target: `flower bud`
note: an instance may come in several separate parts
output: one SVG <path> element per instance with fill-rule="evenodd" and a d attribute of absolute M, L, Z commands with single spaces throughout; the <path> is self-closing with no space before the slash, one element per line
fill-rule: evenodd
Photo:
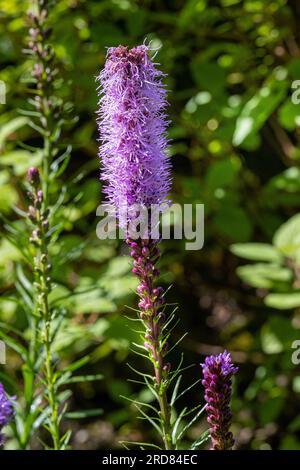
<path fill-rule="evenodd" d="M 29 182 L 32 186 L 36 187 L 38 186 L 40 182 L 40 178 L 39 171 L 36 167 L 31 167 L 30 169 L 29 167 L 27 174 L 27 178 Z"/>

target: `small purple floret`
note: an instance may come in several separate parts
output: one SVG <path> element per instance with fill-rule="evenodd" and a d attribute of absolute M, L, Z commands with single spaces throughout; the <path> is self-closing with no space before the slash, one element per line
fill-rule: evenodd
<path fill-rule="evenodd" d="M 30 167 L 27 172 L 27 176 L 29 183 L 35 186 L 39 184 L 40 180 L 40 176 L 39 171 L 36 167 Z"/>

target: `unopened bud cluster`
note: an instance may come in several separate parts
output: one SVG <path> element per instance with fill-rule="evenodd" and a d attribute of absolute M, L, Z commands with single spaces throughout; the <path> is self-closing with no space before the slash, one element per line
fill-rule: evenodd
<path fill-rule="evenodd" d="M 53 48 L 47 43 L 52 31 L 47 25 L 48 13 L 48 0 L 37 0 L 37 9 L 28 11 L 29 29 L 29 34 L 28 47 L 23 51 L 34 59 L 34 63 L 32 69 L 32 77 L 36 83 L 36 87 L 39 92 L 34 98 L 32 102 L 37 112 L 41 113 L 41 124 L 46 130 L 48 125 L 47 121 L 52 115 L 56 120 L 59 116 L 61 111 L 61 104 L 57 102 L 56 98 L 52 96 L 53 86 L 53 82 L 57 73 L 57 69 L 54 65 L 55 54 Z"/>
<path fill-rule="evenodd" d="M 47 240 L 47 234 L 49 230 L 49 221 L 48 219 L 49 213 L 48 209 L 44 209 L 43 204 L 43 192 L 40 188 L 40 178 L 38 169 L 34 168 L 30 168 L 28 171 L 28 181 L 30 185 L 30 190 L 28 194 L 31 203 L 28 208 L 28 217 L 33 225 L 33 229 L 31 234 L 30 241 L 34 248 L 34 265 L 35 281 L 34 285 L 38 294 L 38 313 L 43 316 L 44 312 L 44 306 L 45 300 L 49 293 L 51 288 L 51 279 L 49 275 L 51 268 L 48 257 Z"/>
<path fill-rule="evenodd" d="M 128 239 L 127 242 L 131 250 L 130 254 L 133 259 L 133 267 L 132 271 L 138 278 L 140 282 L 137 289 L 140 300 L 138 305 L 140 310 L 140 317 L 145 326 L 145 340 L 144 345 L 155 365 L 156 376 L 156 380 L 159 386 L 162 380 L 166 377 L 170 370 L 171 365 L 163 360 L 168 351 L 168 344 L 163 335 L 163 328 L 166 318 L 163 312 L 164 302 L 164 289 L 156 285 L 160 272 L 157 268 L 156 264 L 160 256 L 157 240 L 147 239 L 132 240 Z"/>

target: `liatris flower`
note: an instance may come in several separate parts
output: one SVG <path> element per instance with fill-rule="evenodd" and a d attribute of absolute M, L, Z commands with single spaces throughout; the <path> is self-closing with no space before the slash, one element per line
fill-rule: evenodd
<path fill-rule="evenodd" d="M 207 357 L 202 365 L 204 379 L 202 383 L 205 389 L 205 399 L 207 403 L 208 423 L 211 425 L 210 432 L 212 443 L 212 450 L 231 450 L 234 444 L 233 434 L 229 431 L 232 417 L 230 407 L 230 402 L 232 390 L 232 383 L 231 378 L 239 369 L 233 365 L 230 353 L 225 351 L 219 355 Z"/>
<path fill-rule="evenodd" d="M 2 446 L 4 442 L 4 434 L 2 433 L 2 429 L 10 422 L 13 417 L 14 413 L 13 407 L 11 399 L 9 399 L 6 393 L 2 384 L 0 382 L 0 446 Z"/>
<path fill-rule="evenodd" d="M 105 67 L 99 78 L 102 89 L 98 122 L 102 145 L 99 152 L 103 167 L 101 178 L 105 183 L 104 190 L 108 202 L 114 206 L 122 228 L 124 220 L 120 221 L 120 212 L 125 205 L 128 209 L 130 219 L 130 206 L 139 205 L 148 210 L 153 205 L 159 205 L 164 202 L 170 188 L 171 181 L 170 172 L 170 164 L 166 156 L 167 139 L 165 135 L 167 124 L 165 113 L 166 103 L 166 93 L 161 80 L 163 75 L 149 58 L 149 50 L 144 44 L 130 50 L 126 47 L 109 48 Z M 130 247 L 134 265 L 133 270 L 140 282 L 137 291 L 140 297 L 140 318 L 145 326 L 144 346 L 154 367 L 154 386 L 157 392 L 163 424 L 163 436 L 166 449 L 172 449 L 170 426 L 170 411 L 166 395 L 170 364 L 164 361 L 168 348 L 164 331 L 165 316 L 162 311 L 164 302 L 162 288 L 155 285 L 159 274 L 156 264 L 160 256 L 157 239 L 143 236 L 135 240 L 127 239 L 127 243 Z"/>
<path fill-rule="evenodd" d="M 141 45 L 130 50 L 126 47 L 121 46 L 108 49 L 106 64 L 99 77 L 102 93 L 98 120 L 101 144 L 99 155 L 102 161 L 103 170 L 101 178 L 104 182 L 104 191 L 107 197 L 107 202 L 113 205 L 118 213 L 119 207 L 137 204 L 142 205 L 148 208 L 153 204 L 161 204 L 165 199 L 170 188 L 170 164 L 165 154 L 167 140 L 165 135 L 167 124 L 165 113 L 166 103 L 166 91 L 162 84 L 163 73 L 157 69 L 149 57 L 149 50 L 147 46 Z"/>
<path fill-rule="evenodd" d="M 167 143 L 165 135 L 167 123 L 164 111 L 166 107 L 166 92 L 161 82 L 162 74 L 150 59 L 148 47 L 141 45 L 130 50 L 126 47 L 109 48 L 105 67 L 99 78 L 103 94 L 100 100 L 99 123 L 100 136 L 103 143 L 99 153 L 102 160 L 103 168 L 101 177 L 106 183 L 104 190 L 110 203 L 114 205 L 117 211 L 124 205 L 140 204 L 147 208 L 155 204 L 161 204 L 165 199 L 171 184 L 170 165 L 165 154 Z M 164 315 L 161 311 L 163 300 L 163 288 L 154 286 L 160 271 L 155 267 L 160 255 L 157 239 L 141 238 L 136 240 L 127 239 L 134 262 L 133 272 L 139 277 L 140 284 L 137 291 L 141 299 L 139 305 L 141 311 L 140 316 L 146 326 L 145 346 L 155 365 L 155 373 L 159 387 L 169 368 L 169 364 L 164 364 L 163 357 L 167 351 L 167 343 L 163 342 L 162 331 Z"/>

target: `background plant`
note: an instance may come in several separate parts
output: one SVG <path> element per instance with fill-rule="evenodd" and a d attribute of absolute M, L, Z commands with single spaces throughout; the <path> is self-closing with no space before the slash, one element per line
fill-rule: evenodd
<path fill-rule="evenodd" d="M 53 32 L 51 41 L 60 62 L 64 78 L 58 89 L 61 97 L 71 96 L 80 120 L 64 129 L 60 143 L 73 142 L 73 152 L 69 166 L 62 178 L 68 189 L 60 218 L 63 227 L 59 244 L 52 247 L 59 262 L 53 262 L 57 297 L 78 294 L 63 300 L 71 315 L 64 320 L 66 327 L 56 346 L 64 366 L 90 354 L 90 364 L 82 367 L 85 374 L 104 372 L 108 380 L 91 385 L 83 383 L 73 384 L 72 406 L 75 410 L 84 402 L 86 407 L 100 408 L 105 401 L 106 416 L 72 420 L 73 443 L 76 448 L 98 448 L 117 445 L 120 440 L 156 440 L 142 421 L 136 422 L 136 408 L 120 399 L 120 395 L 151 400 L 148 391 L 140 385 L 124 381 L 127 376 L 126 359 L 136 366 L 142 364 L 130 354 L 130 343 L 138 339 L 128 328 L 122 304 L 132 305 L 136 280 L 131 276 L 129 260 L 120 246 L 114 242 L 99 242 L 95 236 L 95 210 L 99 202 L 98 164 L 94 114 L 97 107 L 94 77 L 103 64 L 107 46 L 142 44 L 145 37 L 153 40 L 153 48 L 163 45 L 158 57 L 169 77 L 172 146 L 171 150 L 176 182 L 172 198 L 177 202 L 205 202 L 206 232 L 205 250 L 188 253 L 178 241 L 164 242 L 162 269 L 167 275 L 162 278 L 164 288 L 172 283 L 168 301 L 180 303 L 182 323 L 177 326 L 178 338 L 188 330 L 190 334 L 179 346 L 185 353 L 187 363 L 200 363 L 203 354 L 218 352 L 225 347 L 233 351 L 233 362 L 243 364 L 237 379 L 238 391 L 233 401 L 238 448 L 299 448 L 299 377 L 291 358 L 291 339 L 299 336 L 299 314 L 296 306 L 282 311 L 264 303 L 267 294 L 297 293 L 292 281 L 284 281 L 285 293 L 275 288 L 249 287 L 235 275 L 236 268 L 244 262 L 230 251 L 231 244 L 254 242 L 271 244 L 275 231 L 299 211 L 299 107 L 291 102 L 291 82 L 299 78 L 299 8 L 296 1 L 213 0 L 166 1 L 108 1 L 62 0 L 51 8 Z M 24 20 L 27 7 L 24 2 L 13 0 L 8 3 L 0 0 L 0 78 L 7 83 L 7 106 L 0 105 L 1 179 L 0 205 L 2 213 L 12 221 L 18 218 L 11 209 L 17 204 L 25 210 L 18 184 L 28 168 L 35 165 L 37 156 L 19 146 L 18 142 L 36 143 L 36 133 L 17 112 L 17 108 L 24 108 L 25 85 L 22 80 L 29 70 L 21 51 L 28 26 Z M 16 283 L 16 267 L 21 255 L 3 238 L 0 245 L 1 320 L 23 329 L 24 317 L 19 306 L 6 297 Z M 12 394 L 20 387 L 20 359 L 9 347 L 8 372 L 17 385 L 5 384 Z M 190 443 L 207 427 L 203 418 L 203 424 L 192 427 L 186 438 Z M 198 390 L 190 393 L 191 405 L 199 404 Z M 188 370 L 185 381 L 193 383 Z M 276 351 L 270 346 L 276 337 Z M 67 262 L 60 262 L 68 251 Z"/>
<path fill-rule="evenodd" d="M 8 323 L 2 323 L 1 337 L 19 355 L 22 362 L 22 391 L 19 396 L 13 428 L 15 437 L 20 448 L 29 448 L 35 434 L 41 439 L 41 427 L 46 428 L 50 436 L 50 443 L 43 443 L 44 446 L 57 450 L 66 449 L 71 433 L 69 428 L 61 435 L 60 426 L 65 414 L 70 393 L 65 386 L 70 381 L 85 380 L 83 377 L 72 377 L 72 372 L 80 367 L 89 357 L 84 358 L 61 371 L 58 366 L 59 360 L 54 343 L 62 331 L 67 309 L 59 305 L 59 299 L 51 299 L 53 283 L 52 270 L 52 248 L 58 241 L 63 225 L 61 212 L 65 198 L 66 186 L 58 193 L 58 179 L 67 167 L 70 155 L 70 145 L 61 152 L 62 145 L 58 143 L 70 106 L 55 92 L 61 80 L 58 76 L 59 70 L 55 63 L 55 53 L 47 41 L 52 32 L 47 23 L 51 2 L 44 0 L 33 1 L 28 13 L 29 29 L 29 39 L 27 49 L 23 50 L 30 57 L 31 78 L 25 78 L 24 83 L 28 84 L 27 93 L 34 95 L 28 101 L 29 107 L 18 112 L 26 117 L 26 123 L 35 131 L 41 140 L 40 147 L 20 142 L 20 146 L 37 159 L 41 172 L 35 167 L 29 168 L 28 173 L 29 190 L 27 194 L 29 200 L 28 211 L 24 213 L 20 207 L 13 208 L 20 219 L 14 224 L 2 214 L 4 237 L 18 250 L 22 259 L 16 268 L 18 281 L 15 286 L 19 295 L 6 298 L 17 303 L 25 317 L 25 333 Z M 94 380 L 98 376 L 91 375 L 86 380 Z M 24 215 L 30 223 L 24 226 Z M 70 293 L 63 298 L 70 299 Z M 5 379 L 11 379 L 5 374 Z M 63 262 L 61 257 L 59 265 Z M 13 382 L 16 389 L 18 385 Z"/>

